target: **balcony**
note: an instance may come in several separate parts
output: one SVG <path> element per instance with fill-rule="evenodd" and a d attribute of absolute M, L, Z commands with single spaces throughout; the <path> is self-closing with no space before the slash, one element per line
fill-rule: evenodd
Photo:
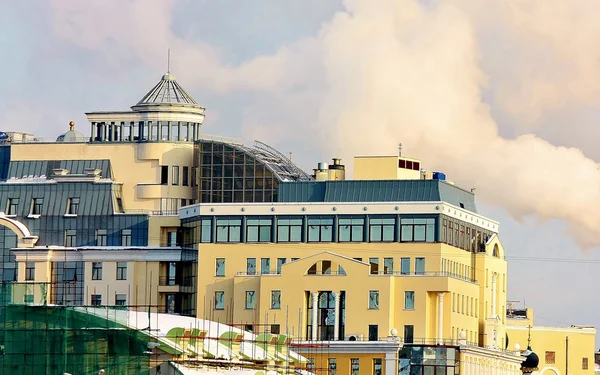
<path fill-rule="evenodd" d="M 448 277 L 467 282 L 475 284 L 478 284 L 477 280 L 461 275 L 448 272 L 416 272 L 408 273 L 396 271 L 391 272 L 379 271 L 375 272 L 371 271 L 370 275 L 375 276 L 391 276 L 414 277 Z"/>
<path fill-rule="evenodd" d="M 172 276 L 160 276 L 159 279 L 158 293 L 175 293 L 183 291 L 182 288 L 193 287 L 193 276 L 183 277 L 185 278 L 180 278 Z"/>

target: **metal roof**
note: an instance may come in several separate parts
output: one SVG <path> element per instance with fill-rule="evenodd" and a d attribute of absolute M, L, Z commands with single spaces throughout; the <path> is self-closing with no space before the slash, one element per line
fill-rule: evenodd
<path fill-rule="evenodd" d="M 156 105 L 173 104 L 197 107 L 200 107 L 196 101 L 180 86 L 173 75 L 167 72 L 162 78 L 135 106 Z"/>
<path fill-rule="evenodd" d="M 112 179 L 112 172 L 110 160 L 43 160 L 21 161 L 10 161 L 7 178 L 25 178 L 30 176 L 35 177 L 45 176 L 50 179 L 53 174 L 53 169 L 68 169 L 70 174 L 86 174 L 86 169 L 98 169 L 102 170 L 101 177 L 104 178 Z"/>

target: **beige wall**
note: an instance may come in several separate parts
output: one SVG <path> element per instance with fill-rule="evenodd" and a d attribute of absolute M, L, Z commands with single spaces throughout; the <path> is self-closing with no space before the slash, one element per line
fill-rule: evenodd
<path fill-rule="evenodd" d="M 399 168 L 399 159 L 418 162 L 419 160 L 410 158 L 394 156 L 360 156 L 354 158 L 354 173 L 353 178 L 356 180 L 388 180 L 411 179 L 421 179 L 420 170 L 412 170 L 401 168 Z"/>

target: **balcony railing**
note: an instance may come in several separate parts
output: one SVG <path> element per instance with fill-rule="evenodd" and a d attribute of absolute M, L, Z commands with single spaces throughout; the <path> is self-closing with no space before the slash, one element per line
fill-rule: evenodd
<path fill-rule="evenodd" d="M 375 272 L 371 271 L 370 275 L 375 276 L 397 276 L 420 277 L 449 277 L 460 280 L 476 284 L 479 283 L 474 279 L 453 273 L 445 272 L 417 272 L 407 273 L 395 271 L 390 272 L 380 271 Z M 237 272 L 235 276 L 262 276 L 279 275 L 281 274 L 273 270 L 268 272 L 256 272 L 252 273 L 244 272 Z M 312 273 L 308 272 L 307 275 L 314 276 L 346 276 L 345 272 L 332 271 L 328 273 L 320 272 Z"/>
<path fill-rule="evenodd" d="M 184 277 L 183 279 L 179 279 L 175 277 L 167 276 L 160 276 L 159 279 L 159 286 L 181 286 L 188 287 L 193 286 L 193 276 Z"/>

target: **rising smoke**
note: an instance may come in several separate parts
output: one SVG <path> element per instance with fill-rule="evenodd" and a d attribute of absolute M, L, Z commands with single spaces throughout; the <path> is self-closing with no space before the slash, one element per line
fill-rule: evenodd
<path fill-rule="evenodd" d="M 162 71 L 164 50 L 168 47 L 177 49 L 180 57 L 173 65 L 178 72 L 186 72 L 186 88 L 203 87 L 220 93 L 241 90 L 256 92 L 256 96 L 245 110 L 253 132 L 277 137 L 265 140 L 276 143 L 287 137 L 300 143 L 319 142 L 324 150 L 349 162 L 354 154 L 393 154 L 401 141 L 409 155 L 423 159 L 425 165 L 445 172 L 466 189 L 476 184 L 479 198 L 489 204 L 501 206 L 518 218 L 530 215 L 565 220 L 573 237 L 584 248 L 600 246 L 600 173 L 597 162 L 585 156 L 579 145 L 590 155 L 600 156 L 587 128 L 571 121 L 580 113 L 595 108 L 600 99 L 600 26 L 595 17 L 596 2 L 591 0 L 570 1 L 550 0 L 539 1 L 483 2 L 479 0 L 419 1 L 413 0 L 348 0 L 314 38 L 308 38 L 281 48 L 278 52 L 248 60 L 234 67 L 223 63 L 216 46 L 190 41 L 172 33 L 170 21 L 165 19 L 173 5 L 169 2 L 142 0 L 105 4 L 92 11 L 74 1 L 54 1 L 56 33 L 84 47 L 102 49 L 113 57 L 115 49 L 127 56 L 135 55 Z M 273 118 L 287 120 L 274 123 Z"/>

